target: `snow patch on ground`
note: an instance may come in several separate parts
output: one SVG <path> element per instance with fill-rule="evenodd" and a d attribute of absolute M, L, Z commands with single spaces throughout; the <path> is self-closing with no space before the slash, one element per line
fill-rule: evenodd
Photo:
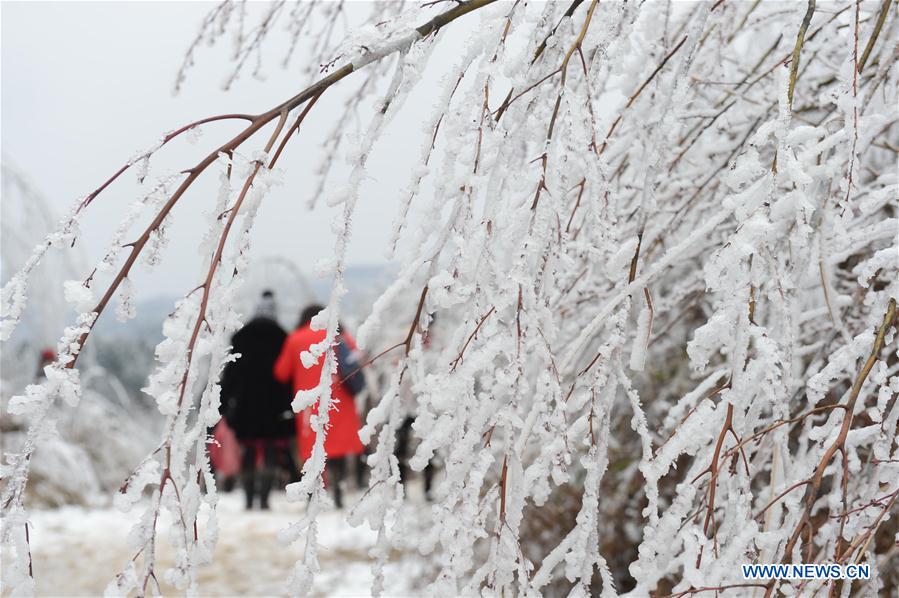
<path fill-rule="evenodd" d="M 128 534 L 142 506 L 138 504 L 133 512 L 123 513 L 113 508 L 68 507 L 31 512 L 30 525 L 36 592 L 40 596 L 100 596 L 113 576 L 133 556 L 127 542 Z M 204 596 L 260 596 L 283 595 L 290 570 L 302 554 L 301 542 L 286 547 L 277 540 L 278 531 L 303 517 L 304 505 L 288 502 L 283 492 L 272 495 L 271 511 L 244 511 L 241 493 L 221 494 L 218 510 L 220 533 L 212 564 L 199 568 L 199 595 Z M 319 516 L 321 573 L 316 577 L 312 595 L 317 596 L 369 596 L 372 578 L 368 551 L 375 543 L 377 533 L 367 528 L 353 528 L 345 521 L 346 511 L 332 510 Z M 413 592 L 415 563 L 410 559 L 401 558 L 389 564 L 385 573 L 387 595 L 409 595 Z M 158 572 L 168 568 L 173 563 L 173 551 L 166 540 L 170 522 L 161 520 L 158 550 Z M 166 596 L 180 593 L 163 584 Z"/>

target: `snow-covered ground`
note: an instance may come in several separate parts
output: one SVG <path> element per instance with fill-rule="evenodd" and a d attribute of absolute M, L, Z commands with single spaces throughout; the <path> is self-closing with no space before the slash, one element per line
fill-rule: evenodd
<path fill-rule="evenodd" d="M 126 538 L 139 512 L 122 513 L 114 508 L 66 507 L 52 510 L 34 510 L 30 516 L 34 572 L 38 596 L 100 596 L 113 576 L 133 557 Z M 278 531 L 301 518 L 305 506 L 288 502 L 283 492 L 273 494 L 271 511 L 244 511 L 241 492 L 221 494 L 218 510 L 220 533 L 213 561 L 200 569 L 198 577 L 200 596 L 258 596 L 283 595 L 288 574 L 303 550 L 300 544 L 285 545 L 277 540 Z M 377 533 L 367 528 L 353 528 L 345 520 L 346 511 L 332 510 L 319 516 L 321 550 L 319 554 L 322 571 L 316 576 L 313 596 L 370 596 L 371 574 L 368 550 L 375 542 Z M 416 568 L 411 561 L 401 559 L 388 565 L 386 573 L 386 593 L 390 595 L 414 595 Z M 172 550 L 164 540 L 158 543 L 158 570 L 162 571 L 172 563 Z M 162 540 L 166 537 L 168 522 L 163 521 L 160 527 Z M 165 595 L 178 594 L 163 584 Z"/>

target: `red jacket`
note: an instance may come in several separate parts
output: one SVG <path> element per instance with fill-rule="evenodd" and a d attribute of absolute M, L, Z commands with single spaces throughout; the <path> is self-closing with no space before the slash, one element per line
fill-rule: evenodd
<path fill-rule="evenodd" d="M 300 354 L 325 338 L 326 334 L 324 330 L 316 331 L 307 325 L 294 331 L 288 336 L 274 365 L 274 377 L 284 383 L 291 382 L 294 393 L 303 390 L 309 390 L 318 386 L 324 362 L 324 356 L 310 368 L 305 368 L 300 359 Z M 352 394 L 340 382 L 335 374 L 332 378 L 332 408 L 324 446 L 326 455 L 330 458 L 361 454 L 364 449 L 358 435 L 360 424 Z M 304 460 L 310 458 L 315 439 L 315 433 L 310 426 L 310 416 L 318 411 L 318 403 L 295 415 L 300 458 Z M 345 333 L 341 333 L 341 338 L 352 350 L 356 350 L 355 341 Z"/>

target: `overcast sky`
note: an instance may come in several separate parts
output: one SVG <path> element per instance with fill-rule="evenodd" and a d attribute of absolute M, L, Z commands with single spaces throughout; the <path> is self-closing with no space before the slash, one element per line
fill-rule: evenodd
<path fill-rule="evenodd" d="M 296 73 L 303 60 L 298 56 L 290 70 L 280 68 L 281 47 L 275 42 L 266 54 L 270 61 L 265 82 L 245 75 L 231 91 L 222 91 L 221 84 L 229 70 L 230 43 L 202 49 L 181 94 L 172 96 L 173 79 L 187 47 L 212 3 L 162 2 L 56 3 L 34 2 L 2 2 L 2 148 L 4 157 L 25 173 L 58 213 L 102 182 L 136 152 L 153 144 L 162 134 L 198 118 L 228 112 L 260 113 L 294 94 L 303 78 Z M 316 261 L 331 254 L 333 211 L 319 207 L 313 214 L 302 208 L 311 188 L 310 176 L 315 165 L 316 139 L 336 119 L 339 91 L 317 106 L 306 138 L 292 144 L 281 165 L 287 170 L 286 185 L 266 197 L 255 232 L 254 256 L 274 255 L 291 257 L 310 276 Z M 384 263 L 384 253 L 399 196 L 408 179 L 408 171 L 429 106 L 413 104 L 403 115 L 403 123 L 388 135 L 371 166 L 360 199 L 348 261 L 352 265 Z M 202 215 L 215 200 L 217 186 L 215 174 L 205 177 L 174 211 L 176 222 L 164 263 L 135 281 L 144 296 L 183 294 L 198 284 L 201 274 L 196 244 L 203 231 Z M 138 191 L 133 176 L 127 176 L 98 199 L 84 220 L 81 247 L 87 265 L 92 265 Z M 190 167 L 216 144 L 233 135 L 241 125 L 237 122 L 208 125 L 198 143 L 181 142 L 165 148 L 151 174 Z M 350 3 L 350 10 L 367 10 L 366 2 Z M 439 51 L 433 60 L 443 64 Z"/>

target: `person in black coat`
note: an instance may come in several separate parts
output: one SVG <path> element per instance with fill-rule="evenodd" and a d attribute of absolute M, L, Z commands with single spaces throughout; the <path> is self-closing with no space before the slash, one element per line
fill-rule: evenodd
<path fill-rule="evenodd" d="M 228 424 L 233 430 L 243 450 L 241 475 L 246 496 L 246 508 L 251 509 L 258 493 L 261 509 L 268 509 L 268 497 L 274 480 L 279 451 L 289 448 L 290 438 L 295 434 L 294 417 L 291 407 L 292 395 L 289 386 L 280 383 L 273 377 L 273 367 L 287 335 L 275 320 L 276 307 L 273 293 L 265 290 L 252 319 L 232 337 L 232 351 L 240 356 L 237 360 L 228 363 L 222 375 L 221 390 L 223 414 Z"/>

